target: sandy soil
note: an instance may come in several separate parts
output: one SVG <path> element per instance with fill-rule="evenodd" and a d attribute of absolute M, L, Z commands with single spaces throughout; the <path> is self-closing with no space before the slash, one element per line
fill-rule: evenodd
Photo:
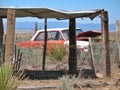
<path fill-rule="evenodd" d="M 73 82 L 73 80 L 67 80 L 67 82 L 63 84 L 63 82 L 59 80 L 52 80 L 54 79 L 48 80 L 29 80 L 27 79 L 23 80 L 19 80 L 18 83 L 18 90 L 63 90 L 62 88 L 64 84 L 67 88 L 68 87 L 72 89 L 67 89 L 65 90 L 120 90 L 120 67 L 117 71 L 115 67 L 112 72 L 112 77 L 110 78 L 106 78 L 108 79 L 103 78 L 103 74 L 99 73 L 97 73 L 97 76 L 100 78 L 94 79 L 85 79 L 77 78 L 77 80 Z M 100 65 L 99 69 L 101 67 Z M 19 30 L 18 33 L 20 32 Z M 75 88 L 73 89 L 71 88 Z"/>
<path fill-rule="evenodd" d="M 28 79 L 18 81 L 18 86 L 19 86 L 18 90 L 62 90 L 64 89 L 62 89 L 64 83 L 65 86 L 66 87 L 72 88 L 71 89 L 72 90 L 120 90 L 120 70 L 118 70 L 118 71 L 115 75 L 110 78 L 107 78 L 105 79 L 98 74 L 96 74 L 100 76 L 101 77 L 94 79 L 88 79 L 76 78 L 75 80 L 71 79 L 66 79 L 66 81 L 67 82 L 63 83 L 63 81 L 59 80 L 26 80 Z M 65 89 L 65 90 L 69 90 L 69 89 Z M 72 89 L 73 87 L 75 89 Z"/>

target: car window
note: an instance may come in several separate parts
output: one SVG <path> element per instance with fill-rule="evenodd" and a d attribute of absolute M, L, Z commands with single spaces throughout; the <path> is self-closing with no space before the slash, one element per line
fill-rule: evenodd
<path fill-rule="evenodd" d="M 62 40 L 63 39 L 60 33 L 61 32 L 56 32 L 55 37 L 54 41 L 55 40 Z"/>
<path fill-rule="evenodd" d="M 76 29 L 76 37 L 79 33 L 83 32 L 81 29 Z"/>
<path fill-rule="evenodd" d="M 44 40 L 44 32 L 40 32 L 35 39 L 37 41 Z"/>
<path fill-rule="evenodd" d="M 63 39 L 59 31 L 48 31 L 47 33 L 48 35 L 47 40 L 59 40 Z M 44 40 L 44 36 L 45 32 L 41 32 L 36 38 L 35 40 Z"/>
<path fill-rule="evenodd" d="M 69 38 L 69 30 L 63 30 L 62 32 L 65 39 L 66 40 L 70 39 Z"/>
<path fill-rule="evenodd" d="M 69 38 L 69 30 L 63 30 L 62 32 L 65 39 L 66 40 L 70 39 Z M 76 29 L 76 37 L 79 33 L 83 32 L 81 29 Z"/>

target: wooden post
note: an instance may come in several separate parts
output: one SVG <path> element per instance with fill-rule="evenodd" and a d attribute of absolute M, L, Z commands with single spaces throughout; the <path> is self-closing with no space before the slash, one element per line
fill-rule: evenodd
<path fill-rule="evenodd" d="M 77 60 L 76 47 L 76 23 L 75 18 L 73 18 L 69 20 L 69 73 L 73 75 L 76 74 L 77 70 Z"/>
<path fill-rule="evenodd" d="M 90 48 L 90 52 L 92 64 L 92 69 L 94 70 L 95 76 L 96 74 L 96 70 L 95 65 L 94 52 L 93 51 L 92 40 L 90 39 L 93 39 L 89 37 L 89 41 L 90 45 L 89 43 Z"/>
<path fill-rule="evenodd" d="M 0 64 L 4 61 L 2 59 L 3 51 L 2 53 L 3 49 L 3 37 L 4 33 L 3 26 L 3 21 L 1 16 L 0 18 Z"/>
<path fill-rule="evenodd" d="M 38 22 L 35 22 L 35 33 L 38 29 Z"/>
<path fill-rule="evenodd" d="M 13 62 L 11 60 L 13 59 L 14 51 L 14 40 L 15 26 L 15 10 L 9 9 L 7 11 L 7 26 L 6 37 L 5 50 L 5 62 Z"/>
<path fill-rule="evenodd" d="M 45 69 L 45 64 L 46 58 L 46 54 L 47 42 L 47 18 L 45 18 L 44 23 L 45 34 L 44 37 L 44 46 L 43 55 L 42 68 L 43 72 Z"/>
<path fill-rule="evenodd" d="M 104 77 L 111 77 L 111 70 L 110 59 L 109 46 L 109 34 L 108 21 L 108 12 L 106 11 L 102 11 L 101 14 L 102 30 L 103 30 L 103 58 L 105 67 L 104 68 L 105 72 L 104 70 Z"/>
<path fill-rule="evenodd" d="M 118 57 L 119 55 L 118 62 L 118 66 L 120 69 L 120 23 L 117 19 L 116 24 L 116 40 L 118 47 L 118 51 L 119 49 L 118 54 L 119 52 Z"/>
<path fill-rule="evenodd" d="M 1 16 L 0 18 L 0 50 L 2 48 L 3 40 L 4 31 L 3 28 L 3 21 Z"/>

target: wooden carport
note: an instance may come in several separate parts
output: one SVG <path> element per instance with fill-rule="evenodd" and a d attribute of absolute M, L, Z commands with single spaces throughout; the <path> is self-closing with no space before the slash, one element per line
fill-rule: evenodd
<path fill-rule="evenodd" d="M 111 73 L 110 64 L 109 45 L 109 38 L 108 21 L 108 12 L 103 10 L 104 9 L 96 10 L 78 11 L 71 11 L 59 10 L 48 8 L 41 8 L 23 7 L 0 7 L 0 48 L 2 48 L 3 34 L 3 23 L 2 19 L 5 18 L 7 18 L 7 24 L 6 41 L 6 45 L 5 58 L 5 62 L 11 62 L 12 58 L 13 60 L 14 46 L 14 42 L 15 24 L 15 18 L 20 17 L 35 17 L 40 19 L 41 18 L 45 18 L 45 32 L 47 29 L 47 18 L 55 18 L 59 20 L 64 19 L 69 19 L 69 34 L 70 38 L 69 41 L 70 41 L 69 45 L 72 46 L 76 46 L 75 30 L 76 26 L 76 18 L 90 18 L 91 20 L 95 18 L 96 16 L 101 15 L 101 29 L 103 33 L 103 48 L 104 52 L 103 52 L 105 64 L 105 76 L 106 76 L 110 77 Z M 69 48 L 69 67 L 69 73 L 72 74 L 76 74 L 77 70 L 77 62 L 76 53 L 76 48 L 70 47 Z M 43 68 L 42 66 L 43 72 L 45 69 L 45 62 L 46 44 L 44 47 L 43 64 Z M 47 34 L 46 32 L 45 38 L 45 42 L 46 42 Z"/>

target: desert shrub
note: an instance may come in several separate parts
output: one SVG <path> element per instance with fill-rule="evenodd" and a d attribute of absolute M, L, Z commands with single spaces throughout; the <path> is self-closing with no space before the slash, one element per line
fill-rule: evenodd
<path fill-rule="evenodd" d="M 13 77 L 13 74 L 12 65 L 7 63 L 8 64 L 1 64 L 0 67 L 0 90 L 16 90 L 17 86 L 17 82 L 19 78 L 20 79 L 21 76 L 19 76 L 17 77 L 18 74 L 16 72 Z"/>
<path fill-rule="evenodd" d="M 56 59 L 56 60 L 61 61 L 62 61 L 63 57 L 65 56 L 67 52 L 64 46 L 60 45 L 50 45 L 52 46 L 48 47 L 47 54 L 49 56 Z"/>
<path fill-rule="evenodd" d="M 21 33 L 17 32 L 19 33 L 16 33 L 15 38 L 15 42 L 26 41 L 30 40 L 32 37 L 34 33 L 30 32 L 26 33 L 28 32 L 24 33 L 22 33 L 22 30 L 21 32 L 20 30 Z"/>
<path fill-rule="evenodd" d="M 59 78 L 60 82 L 60 86 L 61 90 L 75 90 L 75 87 L 74 87 L 78 80 L 79 79 L 74 76 L 74 75 L 72 76 L 64 76 L 61 78 Z"/>

